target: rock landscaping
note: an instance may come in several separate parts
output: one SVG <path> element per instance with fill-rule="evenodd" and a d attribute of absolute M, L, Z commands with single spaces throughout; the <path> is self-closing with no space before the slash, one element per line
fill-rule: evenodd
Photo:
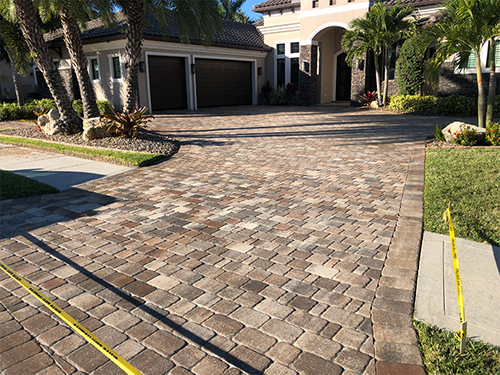
<path fill-rule="evenodd" d="M 84 140 L 81 134 L 68 135 L 58 134 L 48 135 L 41 131 L 29 128 L 23 129 L 10 129 L 1 131 L 1 135 L 30 138 L 51 142 L 57 142 L 67 144 L 87 147 L 113 149 L 118 150 L 134 152 L 141 152 L 168 155 L 175 154 L 179 148 L 179 142 L 173 138 L 148 130 L 142 129 L 138 138 L 122 138 L 115 136 L 96 139 Z"/>

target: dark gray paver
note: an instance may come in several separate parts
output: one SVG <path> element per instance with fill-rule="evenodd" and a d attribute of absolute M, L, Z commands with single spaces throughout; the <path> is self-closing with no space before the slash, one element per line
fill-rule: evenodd
<path fill-rule="evenodd" d="M 2 228 L 0 258 L 36 285 L 79 320 L 87 321 L 93 331 L 121 337 L 111 343 L 143 373 L 219 373 L 256 372 L 279 373 L 372 373 L 397 369 L 423 371 L 408 319 L 413 298 L 421 229 L 424 146 L 423 140 L 438 119 L 396 115 L 382 112 L 337 107 L 299 108 L 239 107 L 214 109 L 194 113 L 176 112 L 158 116 L 152 127 L 181 139 L 181 151 L 170 160 L 105 179 L 93 181 L 58 195 L 1 201 Z M 30 305 L 55 322 L 32 332 L 34 340 L 19 339 L 17 348 L 28 343 L 51 343 L 51 335 L 67 335 L 64 330 L 54 331 L 61 323 L 6 277 L 0 276 L 0 299 L 11 315 Z M 79 370 L 110 373 L 112 365 L 91 350 L 73 333 L 48 346 L 63 366 L 74 366 L 69 373 Z M 22 322 L 13 324 L 3 323 L 10 334 L 22 330 Z M 82 358 L 90 352 L 94 359 L 86 364 Z M 406 342 L 392 341 L 396 335 Z"/>

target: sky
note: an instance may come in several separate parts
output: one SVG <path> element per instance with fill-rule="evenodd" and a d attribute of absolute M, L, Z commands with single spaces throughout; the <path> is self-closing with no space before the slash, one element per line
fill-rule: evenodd
<path fill-rule="evenodd" d="M 246 15 L 252 19 L 258 18 L 261 14 L 252 12 L 252 9 L 254 5 L 262 2 L 266 0 L 246 0 L 242 7 L 242 9 Z"/>

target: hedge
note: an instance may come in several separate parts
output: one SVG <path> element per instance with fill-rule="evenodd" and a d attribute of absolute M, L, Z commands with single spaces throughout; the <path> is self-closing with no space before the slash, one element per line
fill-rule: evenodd
<path fill-rule="evenodd" d="M 472 117 L 477 116 L 477 97 L 456 96 L 442 97 L 429 96 L 409 95 L 396 95 L 391 97 L 389 108 L 395 110 L 400 110 L 409 113 L 415 113 L 433 115 L 442 115 L 455 116 Z M 496 96 L 494 111 L 494 117 L 500 117 L 500 95 Z"/>
<path fill-rule="evenodd" d="M 0 121 L 14 120 L 31 119 L 37 118 L 33 111 L 39 111 L 41 108 L 46 109 L 58 108 L 57 107 L 53 99 L 36 99 L 35 100 L 29 101 L 23 106 L 20 107 L 17 103 L 6 103 L 0 104 Z M 112 106 L 110 102 L 106 101 L 96 101 L 101 114 L 109 113 Z M 79 116 L 83 117 L 83 107 L 80 99 L 73 102 L 73 107 Z"/>

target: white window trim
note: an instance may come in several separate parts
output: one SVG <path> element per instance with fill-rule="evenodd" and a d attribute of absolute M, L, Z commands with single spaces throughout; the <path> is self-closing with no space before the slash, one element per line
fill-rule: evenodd
<path fill-rule="evenodd" d="M 112 54 L 108 54 L 109 67 L 110 71 L 110 75 L 112 82 L 123 82 L 124 78 L 124 65 L 122 59 L 122 57 L 120 53 L 116 53 Z M 121 73 L 121 78 L 114 78 L 114 73 L 113 60 L 114 56 L 119 58 Z"/>
<path fill-rule="evenodd" d="M 102 75 L 102 71 L 100 65 L 100 60 L 98 55 L 94 55 L 96 56 L 89 56 L 87 57 L 88 65 L 88 72 L 90 80 L 94 83 L 98 83 L 101 82 Z M 98 71 L 99 73 L 99 78 L 97 79 L 93 79 L 92 65 L 91 62 L 93 59 L 97 60 Z"/>

